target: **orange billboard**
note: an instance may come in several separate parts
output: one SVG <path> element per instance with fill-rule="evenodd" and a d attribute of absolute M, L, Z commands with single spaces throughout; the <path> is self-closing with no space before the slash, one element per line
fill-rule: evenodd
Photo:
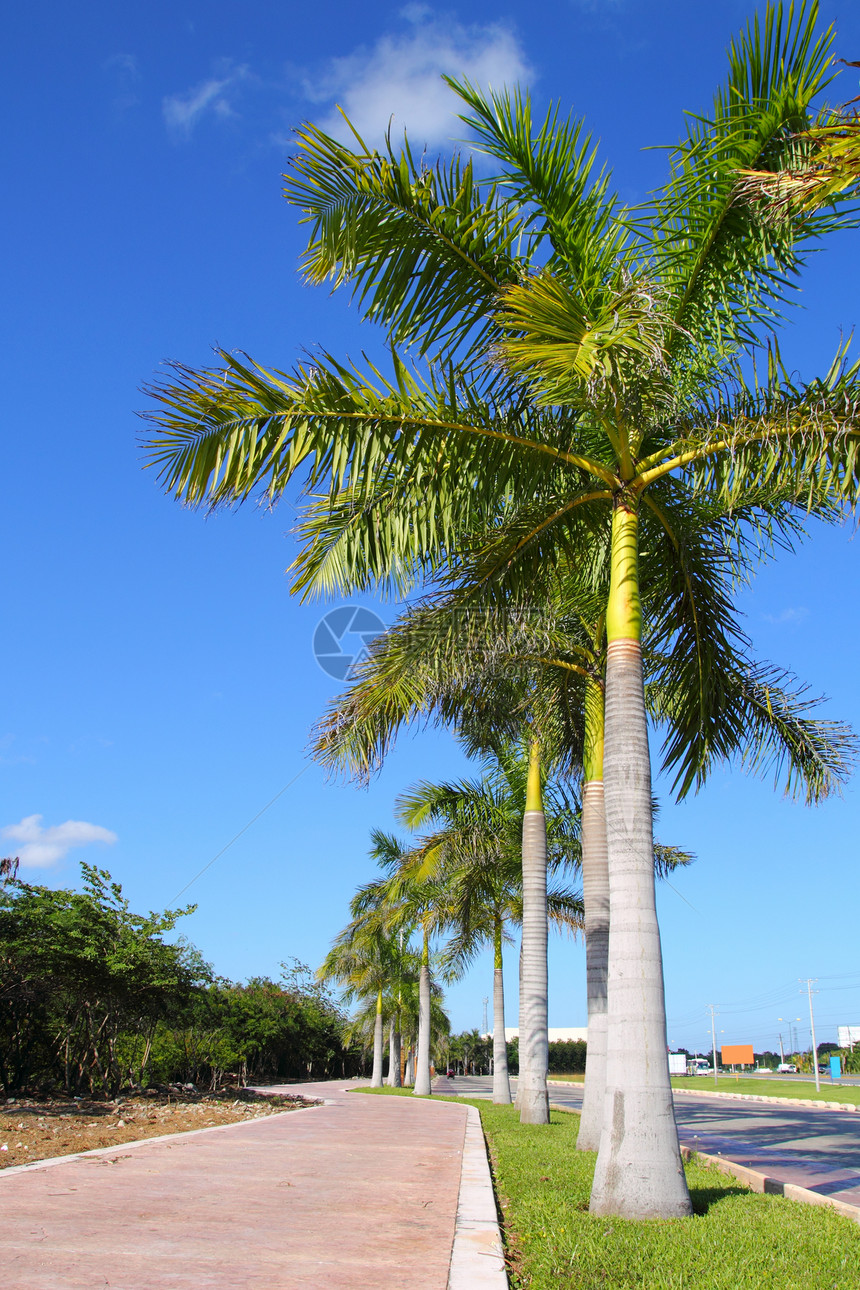
<path fill-rule="evenodd" d="M 739 1045 L 728 1045 L 721 1048 L 721 1065 L 727 1065 L 748 1064 L 753 1066 L 754 1062 L 753 1046 L 741 1044 Z"/>

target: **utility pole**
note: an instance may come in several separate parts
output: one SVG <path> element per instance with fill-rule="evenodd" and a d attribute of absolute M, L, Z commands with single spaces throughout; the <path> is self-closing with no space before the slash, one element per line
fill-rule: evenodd
<path fill-rule="evenodd" d="M 782 1034 L 780 1033 L 778 1036 L 779 1041 L 780 1055 L 780 1064 L 783 1065 L 785 1064 L 785 1059 L 784 1054 Z"/>
<path fill-rule="evenodd" d="M 711 1016 L 712 1051 L 715 1088 L 717 1085 L 717 1056 L 715 1032 L 715 1017 L 718 1010 L 715 1005 L 706 1005 L 710 1011 Z"/>
<path fill-rule="evenodd" d="M 818 979 L 808 979 L 804 982 L 801 978 L 801 984 L 805 984 L 807 988 L 810 1016 L 813 1065 L 814 1069 L 816 1090 L 820 1092 L 820 1080 L 818 1066 L 818 1062 L 817 1045 L 814 1026 L 813 1004 L 812 999 L 813 993 L 818 993 L 818 991 L 813 991 L 812 987 Z"/>
<path fill-rule="evenodd" d="M 786 1019 L 778 1018 L 778 1021 L 787 1025 L 788 1029 L 789 1057 L 793 1057 L 796 1051 L 796 1045 L 797 1043 L 794 1022 L 790 1018 Z M 801 1018 L 794 1019 L 799 1022 Z"/>

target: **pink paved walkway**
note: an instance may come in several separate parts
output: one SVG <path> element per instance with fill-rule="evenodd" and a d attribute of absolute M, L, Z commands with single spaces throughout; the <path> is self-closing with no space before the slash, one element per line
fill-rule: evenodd
<path fill-rule="evenodd" d="M 4 1290 L 244 1290 L 445 1290 L 457 1208 L 466 1108 L 456 1104 L 347 1093 L 348 1081 L 299 1086 L 304 1095 L 332 1099 L 334 1104 L 151 1142 L 14 1173 L 0 1172 L 0 1275 Z"/>

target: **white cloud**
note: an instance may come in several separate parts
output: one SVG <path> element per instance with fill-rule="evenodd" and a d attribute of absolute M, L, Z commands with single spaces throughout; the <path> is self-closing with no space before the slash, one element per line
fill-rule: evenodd
<path fill-rule="evenodd" d="M 23 818 L 19 823 L 0 828 L 0 838 L 7 839 L 15 844 L 14 850 L 24 867 L 49 867 L 61 860 L 71 849 L 96 843 L 112 844 L 117 841 L 117 835 L 108 829 L 81 821 L 69 820 L 57 826 L 43 827 L 41 823 L 42 815 L 36 814 Z"/>
<path fill-rule="evenodd" d="M 809 611 L 806 607 L 789 607 L 784 609 L 777 614 L 763 614 L 762 616 L 764 621 L 774 625 L 796 625 L 801 623 L 807 619 Z"/>
<path fill-rule="evenodd" d="M 113 73 L 121 80 L 127 82 L 139 81 L 140 77 L 136 58 L 133 54 L 117 53 L 107 58 L 103 64 L 105 70 Z"/>
<path fill-rule="evenodd" d="M 109 57 L 102 65 L 104 71 L 113 83 L 116 92 L 113 101 L 113 109 L 120 114 L 137 106 L 140 102 L 137 92 L 137 86 L 141 79 L 135 55 L 126 53 L 117 53 Z"/>
<path fill-rule="evenodd" d="M 304 96 L 314 103 L 335 102 L 341 106 L 360 134 L 375 142 L 393 117 L 394 134 L 407 130 L 413 143 L 439 143 L 466 130 L 456 118 L 458 102 L 441 78 L 442 73 L 466 78 L 484 88 L 500 89 L 528 79 L 532 73 L 514 32 L 500 23 L 483 26 L 461 24 L 455 20 L 434 15 L 426 4 L 410 3 L 400 14 L 412 28 L 403 35 L 384 35 L 371 48 L 360 47 L 348 55 L 330 60 L 320 77 L 303 82 Z M 324 129 L 342 136 L 345 128 L 338 112 L 332 112 L 321 123 Z"/>
<path fill-rule="evenodd" d="M 208 113 L 224 119 L 235 115 L 232 98 L 237 86 L 248 74 L 248 68 L 242 65 L 221 76 L 209 79 L 181 94 L 166 96 L 162 101 L 162 112 L 168 131 L 175 140 L 189 139 L 200 119 Z"/>

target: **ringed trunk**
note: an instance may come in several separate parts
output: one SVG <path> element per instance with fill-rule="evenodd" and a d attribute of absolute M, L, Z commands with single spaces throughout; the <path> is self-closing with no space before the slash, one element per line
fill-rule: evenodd
<path fill-rule="evenodd" d="M 394 1017 L 390 1020 L 389 1035 L 389 1065 L 386 1083 L 389 1087 L 401 1087 L 400 1056 L 400 1038 Z"/>
<path fill-rule="evenodd" d="M 374 1028 L 373 1051 L 373 1059 L 371 1087 L 383 1087 L 383 1055 L 384 1041 L 383 1018 L 383 994 L 380 986 L 377 996 L 377 1004 Z"/>
<path fill-rule="evenodd" d="M 603 1125 L 590 1206 L 591 1213 L 635 1219 L 689 1216 L 692 1211 L 680 1154 L 668 1068 L 662 959 L 656 912 L 652 825 L 650 766 L 641 661 L 641 608 L 639 599 L 637 513 L 632 503 L 620 496 L 613 514 L 610 594 L 607 609 L 607 642 L 604 783 L 609 875 L 610 915 L 608 974 L 608 1035 Z"/>
<path fill-rule="evenodd" d="M 603 775 L 604 721 L 604 697 L 602 687 L 590 680 L 586 685 L 585 708 L 585 742 L 583 766 L 585 780 L 582 797 L 581 838 L 588 1023 L 584 1094 L 577 1143 L 577 1150 L 597 1151 L 600 1144 L 605 1092 L 607 1029 L 607 978 L 609 919 L 609 884 Z"/>
<path fill-rule="evenodd" d="M 523 825 L 522 859 L 523 883 L 522 945 L 522 998 L 521 1013 L 523 1024 L 520 1034 L 520 1073 L 518 1085 L 518 1101 L 521 1123 L 547 1124 L 549 1120 L 547 1077 L 548 1055 L 547 1014 L 547 974 L 546 829 L 542 800 L 540 751 L 539 742 L 532 738 L 530 749 L 527 796 Z"/>
<path fill-rule="evenodd" d="M 517 1036 L 518 1064 L 517 1089 L 514 1099 L 514 1103 L 519 1111 L 521 1107 L 521 1093 L 523 1077 L 526 1066 L 523 1045 L 523 1036 L 525 1032 L 524 1014 L 523 967 L 523 949 L 521 940 L 518 958 L 518 1027 Z"/>
<path fill-rule="evenodd" d="M 494 971 L 493 1004 L 493 1103 L 511 1104 L 511 1096 L 505 1033 L 505 1013 L 502 950 L 502 918 L 497 913 L 494 920 Z"/>
<path fill-rule="evenodd" d="M 431 993 L 429 958 L 429 946 L 427 932 L 425 928 L 419 982 L 419 1023 L 414 1092 L 415 1096 L 427 1096 L 431 1094 L 430 1068 Z"/>

